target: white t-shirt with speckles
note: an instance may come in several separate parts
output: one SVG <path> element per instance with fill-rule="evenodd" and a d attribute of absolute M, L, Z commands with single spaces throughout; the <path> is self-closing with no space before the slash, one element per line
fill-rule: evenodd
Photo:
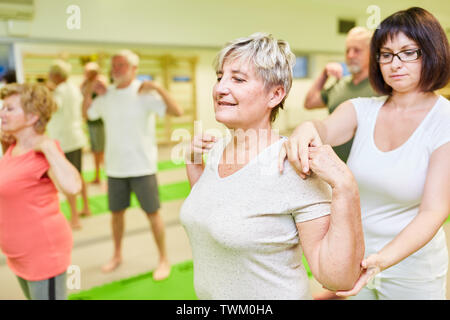
<path fill-rule="evenodd" d="M 296 223 L 310 220 L 330 214 L 331 196 L 331 189 L 329 185 L 314 175 L 305 180 L 301 179 L 286 160 L 283 174 L 278 172 L 277 161 L 280 149 L 285 138 L 283 138 L 263 150 L 243 168 L 229 176 L 221 178 L 218 173 L 218 165 L 227 142 L 226 138 L 219 140 L 211 150 L 203 173 L 192 189 L 181 209 L 180 220 L 186 231 L 192 247 L 194 270 L 194 284 L 198 299 L 311 299 L 308 278 L 302 262 L 302 253 Z"/>

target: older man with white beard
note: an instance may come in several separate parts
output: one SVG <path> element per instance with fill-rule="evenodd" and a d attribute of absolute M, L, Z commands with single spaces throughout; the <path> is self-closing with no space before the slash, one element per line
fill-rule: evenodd
<path fill-rule="evenodd" d="M 355 27 L 348 32 L 346 40 L 346 64 L 350 75 L 343 76 L 343 67 L 340 63 L 334 62 L 328 63 L 313 84 L 308 92 L 303 106 L 307 109 L 323 108 L 327 107 L 330 114 L 334 111 L 337 106 L 348 99 L 359 97 L 370 97 L 379 95 L 372 89 L 368 78 L 369 70 L 369 59 L 371 32 L 363 27 Z M 349 155 L 353 140 L 341 145 L 333 148 L 337 155 L 345 162 L 346 162 Z M 337 79 L 333 85 L 327 88 L 324 88 L 329 77 L 333 77 Z"/>
<path fill-rule="evenodd" d="M 155 130 L 155 115 L 163 116 L 167 113 L 176 116 L 182 115 L 183 111 L 164 88 L 151 81 L 140 82 L 136 79 L 139 57 L 134 53 L 128 50 L 123 50 L 112 56 L 111 73 L 114 84 L 106 88 L 103 82 L 99 81 L 94 86 L 94 90 L 99 96 L 95 98 L 87 111 L 87 115 L 90 120 L 102 119 L 104 123 L 106 140 L 105 153 L 105 167 L 108 178 L 108 198 L 109 208 L 112 213 L 112 229 L 114 244 L 114 253 L 112 259 L 102 268 L 103 272 L 110 272 L 116 269 L 122 262 L 122 240 L 124 232 L 124 214 L 130 203 L 130 195 L 132 191 L 136 194 L 141 207 L 149 220 L 159 254 L 159 264 L 153 273 L 153 279 L 160 280 L 167 278 L 170 273 L 170 266 L 166 251 L 164 225 L 162 218 L 159 213 L 160 204 L 156 177 L 157 163 L 157 148 Z"/>

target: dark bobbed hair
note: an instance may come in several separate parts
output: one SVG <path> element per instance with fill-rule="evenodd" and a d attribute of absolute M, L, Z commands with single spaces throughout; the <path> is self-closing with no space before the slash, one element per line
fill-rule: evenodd
<path fill-rule="evenodd" d="M 422 52 L 422 67 L 419 86 L 423 92 L 431 92 L 446 86 L 450 79 L 450 54 L 449 43 L 445 33 L 442 27 L 436 18 L 429 12 L 424 9 L 417 7 L 411 7 L 411 8 L 397 12 L 384 19 L 374 33 L 371 40 L 370 51 L 370 56 L 369 79 L 374 89 L 381 94 L 392 95 L 392 88 L 386 84 L 383 78 L 377 58 L 381 48 L 389 39 L 393 39 L 400 32 L 405 34 L 409 38 L 417 43 Z"/>

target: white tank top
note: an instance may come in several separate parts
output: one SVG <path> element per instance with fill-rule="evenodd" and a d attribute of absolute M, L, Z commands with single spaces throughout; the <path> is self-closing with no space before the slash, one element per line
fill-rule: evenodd
<path fill-rule="evenodd" d="M 450 141 L 450 102 L 441 96 L 408 140 L 399 147 L 389 152 L 381 152 L 374 143 L 374 130 L 379 111 L 388 97 L 380 97 L 351 99 L 357 114 L 357 129 L 347 164 L 354 175 L 359 187 L 361 204 L 361 209 L 367 256 L 380 250 L 400 233 L 411 221 L 418 214 L 426 178 L 429 160 L 432 152 L 444 144 Z M 378 276 L 388 278 L 415 279 L 427 280 L 447 274 L 448 256 L 445 235 L 442 226 L 433 239 L 422 248 L 396 265 L 384 271 Z"/>

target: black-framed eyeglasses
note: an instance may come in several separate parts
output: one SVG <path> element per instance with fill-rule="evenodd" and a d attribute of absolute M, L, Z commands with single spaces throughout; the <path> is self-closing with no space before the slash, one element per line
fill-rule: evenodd
<path fill-rule="evenodd" d="M 397 53 L 385 52 L 380 52 L 377 56 L 377 62 L 384 64 L 391 63 L 396 55 L 398 57 L 400 61 L 405 62 L 409 62 L 417 60 L 422 56 L 422 50 L 420 49 L 406 49 L 408 50 L 404 50 Z"/>

